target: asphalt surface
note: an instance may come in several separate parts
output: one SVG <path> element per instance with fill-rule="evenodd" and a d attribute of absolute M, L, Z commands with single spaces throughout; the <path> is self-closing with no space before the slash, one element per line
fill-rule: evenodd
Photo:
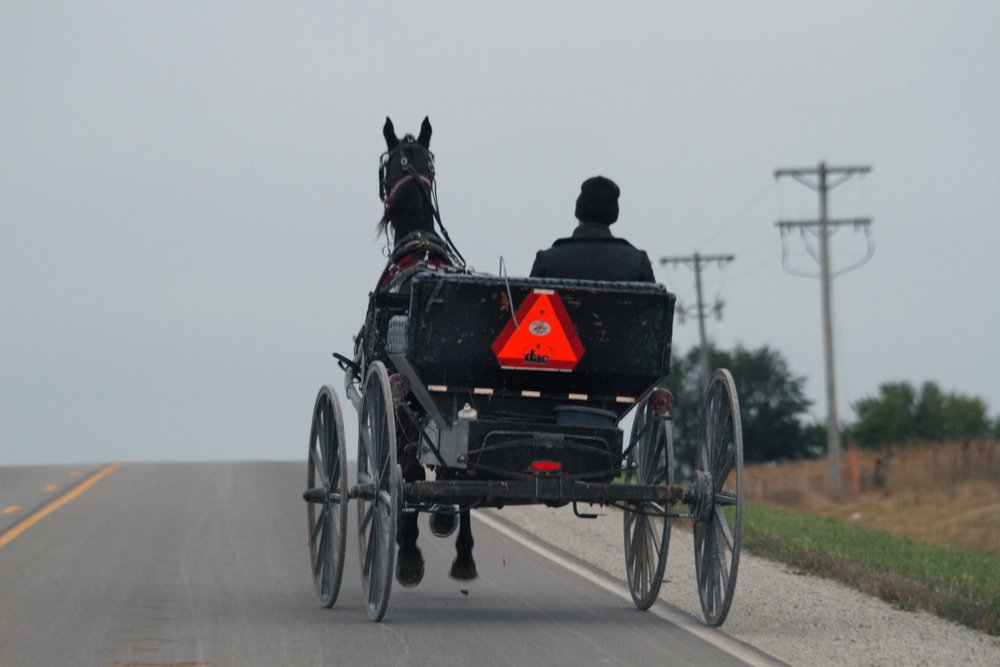
<path fill-rule="evenodd" d="M 129 464 L 117 467 L 0 468 L 0 665 L 220 666 L 253 665 L 583 665 L 741 665 L 725 642 L 713 641 L 711 630 L 697 636 L 656 613 L 638 611 L 614 589 L 618 582 L 596 583 L 584 568 L 569 567 L 524 541 L 493 529 L 494 521 L 473 519 L 479 580 L 459 583 L 448 578 L 454 538 L 434 539 L 422 518 L 421 545 L 428 565 L 424 581 L 414 590 L 394 586 L 384 622 L 371 623 L 362 604 L 352 506 L 344 581 L 334 609 L 320 608 L 309 573 L 306 512 L 301 496 L 307 471 L 304 463 Z"/>

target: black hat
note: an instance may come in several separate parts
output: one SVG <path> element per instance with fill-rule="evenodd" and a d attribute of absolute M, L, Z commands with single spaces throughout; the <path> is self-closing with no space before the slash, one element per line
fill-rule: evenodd
<path fill-rule="evenodd" d="M 581 188 L 581 192 L 576 202 L 575 215 L 580 222 L 589 223 L 599 223 L 609 225 L 617 221 L 619 214 L 618 200 L 620 192 L 619 187 L 611 180 L 602 176 L 596 176 L 583 181 Z"/>

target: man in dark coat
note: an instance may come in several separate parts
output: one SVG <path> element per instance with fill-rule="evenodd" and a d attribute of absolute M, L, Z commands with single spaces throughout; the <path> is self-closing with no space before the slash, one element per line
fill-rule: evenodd
<path fill-rule="evenodd" d="M 538 252 L 530 275 L 534 277 L 547 277 L 615 281 L 655 282 L 651 264 L 646 252 L 636 248 L 624 239 L 614 237 L 608 227 L 618 219 L 619 211 L 618 201 L 620 190 L 614 182 L 602 176 L 595 176 L 584 181 L 576 203 L 575 214 L 579 223 L 571 237 L 556 240 L 551 248 Z"/>

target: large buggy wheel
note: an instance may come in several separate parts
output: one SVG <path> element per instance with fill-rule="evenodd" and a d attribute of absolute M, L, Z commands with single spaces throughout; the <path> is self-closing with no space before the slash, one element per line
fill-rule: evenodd
<path fill-rule="evenodd" d="M 316 399 L 313 412 L 308 458 L 308 471 L 306 496 L 308 512 L 310 559 L 315 589 L 323 605 L 327 608 L 333 607 L 338 595 L 343 573 L 347 518 L 347 476 L 343 421 L 338 399 L 333 389 L 327 385 L 322 387 Z"/>
<path fill-rule="evenodd" d="M 401 475 L 397 465 L 395 434 L 395 418 L 387 371 L 382 362 L 371 363 L 365 379 L 359 416 L 358 480 L 359 489 L 358 510 L 359 554 L 363 592 L 369 617 L 374 621 L 380 621 L 385 614 L 391 589 L 395 550 L 395 542 L 400 496 Z"/>
<path fill-rule="evenodd" d="M 724 622 L 732 602 L 737 576 L 740 552 L 743 500 L 743 453 L 740 411 L 734 380 L 728 370 L 718 369 L 712 375 L 705 391 L 702 419 L 702 440 L 699 444 L 696 456 L 692 511 L 695 559 L 698 590 L 704 617 L 710 626 L 719 626 Z"/>
<path fill-rule="evenodd" d="M 646 610 L 656 601 L 661 586 L 669 548 L 671 503 L 648 501 L 631 505 L 624 512 L 624 540 L 626 571 L 630 591 L 636 607 Z M 631 433 L 624 484 L 669 485 L 673 483 L 673 455 L 670 419 L 653 411 L 648 399 L 638 406 Z"/>

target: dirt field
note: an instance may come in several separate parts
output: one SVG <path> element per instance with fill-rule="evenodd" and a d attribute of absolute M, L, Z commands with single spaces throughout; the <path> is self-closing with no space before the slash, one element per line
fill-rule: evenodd
<path fill-rule="evenodd" d="M 826 494 L 828 483 L 828 463 L 826 459 L 771 466 L 759 465 L 748 467 L 745 473 L 745 498 L 752 502 L 760 502 L 852 521 L 930 543 L 958 546 L 988 553 L 1000 558 L 1000 441 L 974 441 L 959 443 L 938 443 L 886 450 L 844 452 L 842 470 L 843 499 L 835 504 Z"/>

